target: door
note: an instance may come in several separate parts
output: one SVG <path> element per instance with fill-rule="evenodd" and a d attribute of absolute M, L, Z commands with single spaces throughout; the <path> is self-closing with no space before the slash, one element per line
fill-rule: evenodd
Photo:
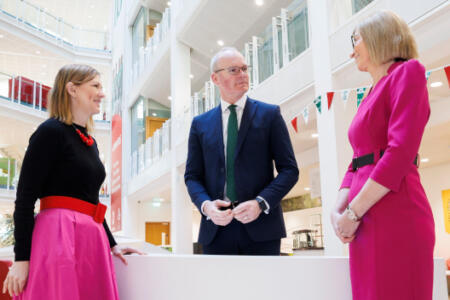
<path fill-rule="evenodd" d="M 168 119 L 166 118 L 150 117 L 146 117 L 146 140 L 153 135 L 155 131 L 163 126 L 163 123 Z"/>
<path fill-rule="evenodd" d="M 146 235 L 146 242 L 150 243 L 154 245 L 170 245 L 170 223 L 168 222 L 146 222 L 145 237 Z"/>

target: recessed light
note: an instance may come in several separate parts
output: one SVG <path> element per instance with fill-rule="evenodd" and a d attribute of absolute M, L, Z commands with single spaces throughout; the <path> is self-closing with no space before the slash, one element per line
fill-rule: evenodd
<path fill-rule="evenodd" d="M 40 54 L 40 51 L 38 50 L 35 51 L 36 54 Z"/>
<path fill-rule="evenodd" d="M 167 4 L 169 6 L 171 6 L 171 1 L 168 1 Z"/>
<path fill-rule="evenodd" d="M 420 161 L 424 163 L 429 162 L 429 158 L 422 158 Z"/>
<path fill-rule="evenodd" d="M 310 188 L 309 187 L 305 187 L 304 190 L 306 191 L 310 191 Z"/>
<path fill-rule="evenodd" d="M 3 38 L 5 36 L 2 34 L 0 34 L 0 38 Z"/>
<path fill-rule="evenodd" d="M 152 113 L 152 116 L 157 116 L 157 114 L 156 113 Z"/>
<path fill-rule="evenodd" d="M 310 137 L 314 138 L 318 138 L 319 135 L 316 133 L 314 133 L 310 135 L 312 136 Z"/>
<path fill-rule="evenodd" d="M 194 75 L 192 74 L 190 74 L 190 79 L 193 79 L 194 77 Z"/>
<path fill-rule="evenodd" d="M 224 41 L 222 40 L 218 40 L 217 43 L 219 46 L 224 46 Z"/>
<path fill-rule="evenodd" d="M 161 205 L 161 203 L 159 202 L 154 202 L 153 201 L 152 206 L 156 207 L 160 207 Z"/>
<path fill-rule="evenodd" d="M 255 4 L 258 6 L 262 6 L 264 3 L 264 1 L 262 0 L 255 0 Z"/>
<path fill-rule="evenodd" d="M 432 87 L 439 87 L 443 85 L 443 83 L 439 81 L 438 82 L 434 82 L 429 85 Z"/>
<path fill-rule="evenodd" d="M 45 64 L 43 64 L 42 67 L 45 68 L 48 66 Z"/>
<path fill-rule="evenodd" d="M 168 100 L 171 101 L 172 100 L 172 96 L 168 96 Z"/>

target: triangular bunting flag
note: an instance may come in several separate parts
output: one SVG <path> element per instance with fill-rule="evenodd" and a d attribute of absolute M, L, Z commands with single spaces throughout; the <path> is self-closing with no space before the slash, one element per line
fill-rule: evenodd
<path fill-rule="evenodd" d="M 344 102 L 344 106 L 345 105 L 349 97 L 350 91 L 351 90 L 344 90 L 342 91 L 341 92 L 341 97 Z"/>
<path fill-rule="evenodd" d="M 302 113 L 303 117 L 303 118 L 306 124 L 308 123 L 309 117 L 309 110 L 307 106 L 303 109 Z"/>
<path fill-rule="evenodd" d="M 320 114 L 321 112 L 321 96 L 318 96 L 315 100 L 314 98 L 314 103 L 316 107 Z"/>
<path fill-rule="evenodd" d="M 444 68 L 446 75 L 449 87 L 450 89 L 450 66 L 448 66 Z"/>
<path fill-rule="evenodd" d="M 426 80 L 428 80 L 431 73 L 431 71 L 426 71 L 425 76 L 426 74 Z"/>
<path fill-rule="evenodd" d="M 358 88 L 357 91 L 357 107 L 359 107 L 359 106 L 362 101 L 364 97 L 364 92 L 365 94 L 366 87 L 361 87 L 363 88 Z"/>
<path fill-rule="evenodd" d="M 327 92 L 328 107 L 328 111 L 330 108 L 333 100 L 334 92 Z"/>
<path fill-rule="evenodd" d="M 294 127 L 295 132 L 298 132 L 298 126 L 297 121 L 298 117 L 296 117 L 292 119 L 291 122 L 293 129 Z"/>

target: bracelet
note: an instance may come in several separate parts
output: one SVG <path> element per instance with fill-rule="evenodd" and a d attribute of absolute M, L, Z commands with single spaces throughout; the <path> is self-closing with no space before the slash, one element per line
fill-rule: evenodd
<path fill-rule="evenodd" d="M 349 219 L 355 222 L 359 222 L 361 219 L 361 218 L 357 216 L 355 212 L 351 209 L 349 205 L 348 205 L 345 210 L 347 214 L 346 214 Z"/>

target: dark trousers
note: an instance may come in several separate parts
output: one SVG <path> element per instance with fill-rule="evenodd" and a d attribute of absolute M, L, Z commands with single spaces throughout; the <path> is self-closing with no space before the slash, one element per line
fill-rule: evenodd
<path fill-rule="evenodd" d="M 281 241 L 280 239 L 268 241 L 258 242 L 252 241 L 245 228 L 244 225 L 235 219 L 231 223 L 226 226 L 219 226 L 218 231 L 215 237 L 211 243 L 207 245 L 203 245 L 203 254 L 222 255 L 280 255 L 280 247 Z"/>

